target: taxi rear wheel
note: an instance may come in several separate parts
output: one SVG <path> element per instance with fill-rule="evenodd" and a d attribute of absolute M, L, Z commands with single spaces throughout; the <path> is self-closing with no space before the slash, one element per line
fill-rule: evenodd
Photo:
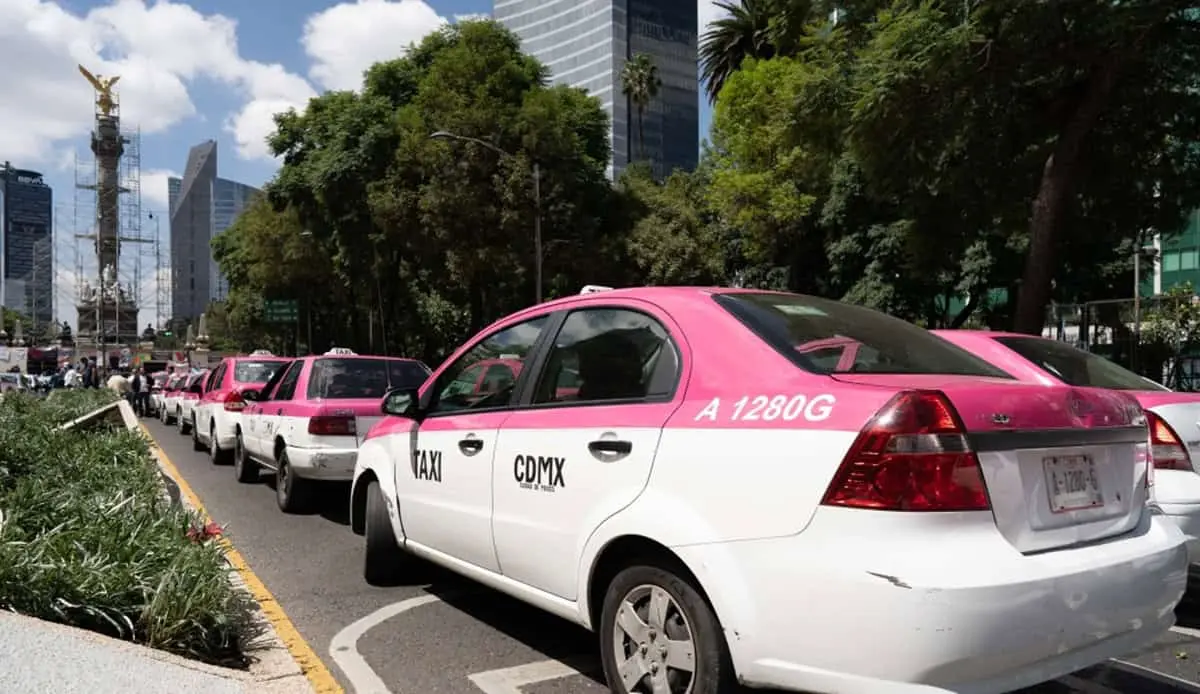
<path fill-rule="evenodd" d="M 386 504 L 378 481 L 371 481 L 368 486 L 364 519 L 365 523 L 364 578 L 368 584 L 375 586 L 393 586 L 400 580 L 406 557 L 401 550 L 393 532 Z"/>
<path fill-rule="evenodd" d="M 189 427 L 191 434 L 193 449 L 198 452 L 208 452 L 207 448 L 199 438 L 197 422 L 195 413 L 193 415 Z"/>
<path fill-rule="evenodd" d="M 186 435 L 189 430 L 187 420 L 183 417 L 181 408 L 177 408 L 175 415 L 175 418 L 178 430 L 181 435 Z"/>
<path fill-rule="evenodd" d="M 279 454 L 276 469 L 276 496 L 279 509 L 286 513 L 301 513 L 307 510 L 311 499 L 310 495 L 312 484 L 307 480 L 297 477 L 290 465 L 285 448 Z"/>
<path fill-rule="evenodd" d="M 604 672 L 611 691 L 621 694 L 668 692 L 675 694 L 715 694 L 736 690 L 736 678 L 721 627 L 706 599 L 688 578 L 669 568 L 650 565 L 635 565 L 620 571 L 606 590 L 598 631 Z"/>
<path fill-rule="evenodd" d="M 214 424 L 210 425 L 208 450 L 210 462 L 215 465 L 224 465 L 229 463 L 232 457 L 232 451 L 228 449 L 224 449 L 219 446 Z"/>
<path fill-rule="evenodd" d="M 245 449 L 242 434 L 239 428 L 236 434 L 234 454 L 234 470 L 237 481 L 244 483 L 256 482 L 259 477 L 259 467 L 257 463 L 249 458 Z"/>

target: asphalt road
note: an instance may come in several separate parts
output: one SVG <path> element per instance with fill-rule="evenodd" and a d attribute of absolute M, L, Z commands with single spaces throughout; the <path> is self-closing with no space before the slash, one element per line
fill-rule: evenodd
<path fill-rule="evenodd" d="M 374 589 L 362 580 L 362 541 L 349 530 L 347 513 L 348 485 L 329 485 L 326 504 L 312 515 L 286 515 L 278 510 L 267 474 L 259 484 L 238 484 L 230 466 L 212 466 L 205 454 L 192 451 L 191 438 L 149 419 L 147 428 L 252 568 L 272 592 L 290 619 L 348 692 L 356 685 L 375 694 L 600 694 L 608 690 L 594 678 L 598 668 L 595 638 L 581 629 L 501 595 L 434 568 L 424 568 L 404 586 Z M 1153 675 L 1101 667 L 1023 693 L 1035 694 L 1200 694 L 1200 686 L 1186 686 L 1186 681 L 1200 682 L 1200 629 L 1200 609 L 1180 616 L 1181 627 L 1150 649 L 1125 660 L 1163 674 Z"/>

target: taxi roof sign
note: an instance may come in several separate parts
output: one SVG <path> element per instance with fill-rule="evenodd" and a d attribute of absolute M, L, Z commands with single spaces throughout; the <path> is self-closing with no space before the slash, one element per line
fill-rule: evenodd
<path fill-rule="evenodd" d="M 600 285 L 585 285 L 579 293 L 583 295 L 608 291 L 613 291 L 612 287 Z"/>
<path fill-rule="evenodd" d="M 269 350 L 263 349 L 259 349 L 251 352 L 249 356 L 254 357 L 271 357 L 276 356 Z"/>
<path fill-rule="evenodd" d="M 338 355 L 347 356 L 356 356 L 356 353 L 352 349 L 341 347 L 333 347 L 324 354 L 327 356 L 334 356 Z"/>

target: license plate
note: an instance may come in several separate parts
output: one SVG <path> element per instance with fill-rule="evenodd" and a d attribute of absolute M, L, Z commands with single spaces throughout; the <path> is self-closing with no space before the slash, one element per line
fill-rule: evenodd
<path fill-rule="evenodd" d="M 1060 513 L 1104 506 L 1104 499 L 1097 474 L 1094 460 L 1089 455 L 1064 455 L 1044 457 L 1043 462 L 1049 495 L 1050 509 L 1053 513 Z"/>

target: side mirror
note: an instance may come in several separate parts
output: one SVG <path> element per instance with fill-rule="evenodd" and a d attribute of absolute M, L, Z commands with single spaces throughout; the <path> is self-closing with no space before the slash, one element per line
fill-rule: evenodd
<path fill-rule="evenodd" d="M 419 408 L 419 397 L 417 389 L 411 388 L 395 388 L 390 390 L 384 395 L 381 406 L 382 412 L 386 415 L 413 418 L 417 416 Z"/>
<path fill-rule="evenodd" d="M 200 384 L 195 384 L 188 388 L 188 393 L 193 393 L 199 395 L 203 395 L 203 386 Z"/>
<path fill-rule="evenodd" d="M 242 399 L 248 402 L 255 402 L 259 401 L 260 395 L 260 391 L 252 388 L 247 388 L 240 392 Z"/>

